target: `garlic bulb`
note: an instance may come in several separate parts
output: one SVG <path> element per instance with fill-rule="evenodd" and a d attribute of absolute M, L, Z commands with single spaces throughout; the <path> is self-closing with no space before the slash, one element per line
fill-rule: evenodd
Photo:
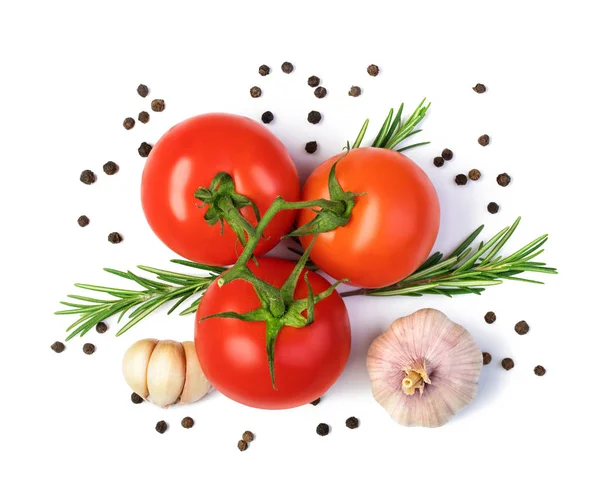
<path fill-rule="evenodd" d="M 471 402 L 476 395 L 478 378 L 482 367 L 482 354 L 467 330 L 451 321 L 445 314 L 434 309 L 422 309 L 408 316 L 395 320 L 389 329 L 376 338 L 368 350 L 367 367 L 375 400 L 388 411 L 394 420 L 405 426 L 438 427 L 448 422 L 452 416 Z"/>
<path fill-rule="evenodd" d="M 122 369 L 126 381 L 133 391 L 142 397 L 161 407 L 167 407 L 175 403 L 187 404 L 197 401 L 210 391 L 211 387 L 200 367 L 193 342 L 179 342 L 168 340 L 144 339 L 133 344 L 126 352 L 123 359 Z"/>

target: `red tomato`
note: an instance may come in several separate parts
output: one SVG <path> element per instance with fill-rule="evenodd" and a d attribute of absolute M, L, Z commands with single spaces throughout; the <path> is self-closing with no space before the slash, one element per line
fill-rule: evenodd
<path fill-rule="evenodd" d="M 314 323 L 304 328 L 285 327 L 280 331 L 275 344 L 274 374 L 277 390 L 273 389 L 269 371 L 266 347 L 266 326 L 264 322 L 248 322 L 227 318 L 212 318 L 202 321 L 202 317 L 226 311 L 244 313 L 259 307 L 260 302 L 252 286 L 243 280 L 235 280 L 221 288 L 214 282 L 206 291 L 200 303 L 196 316 L 195 343 L 201 367 L 207 378 L 216 389 L 233 400 L 252 407 L 267 409 L 279 409 L 295 407 L 309 403 L 324 394 L 342 373 L 349 356 L 351 342 L 349 318 L 345 305 L 337 291 L 315 305 Z M 292 271 L 294 263 L 286 260 L 271 258 L 261 258 L 257 268 L 252 262 L 248 265 L 258 277 L 280 288 Z M 306 271 L 315 294 L 327 289 L 330 284 L 322 277 L 312 271 Z M 302 273 L 295 294 L 295 298 L 307 298 L 307 289 Z"/>
<path fill-rule="evenodd" d="M 241 249 L 239 244 L 236 252 L 236 236 L 227 223 L 222 236 L 220 224 L 210 226 L 202 219 L 208 207 L 198 209 L 199 202 L 193 194 L 201 186 L 208 187 L 217 172 L 228 172 L 233 178 L 237 192 L 253 200 L 262 215 L 278 195 L 292 202 L 299 199 L 299 182 L 295 165 L 282 143 L 261 124 L 242 116 L 216 113 L 197 116 L 184 121 L 171 128 L 154 146 L 146 163 L 142 178 L 141 196 L 143 209 L 148 222 L 155 234 L 173 251 L 190 260 L 215 265 L 233 264 Z M 272 249 L 289 230 L 295 217 L 294 211 L 285 211 L 278 214 L 268 226 L 254 254 L 261 255 Z M 257 223 L 251 207 L 244 207 L 241 213 L 253 224 Z"/>
<path fill-rule="evenodd" d="M 371 288 L 376 288 L 392 284 L 410 275 L 428 256 L 438 235 L 440 216 L 439 203 L 435 189 L 424 171 L 406 156 L 392 150 L 377 148 L 360 148 L 351 150 L 336 166 L 336 175 L 343 190 L 366 194 L 355 198 L 356 203 L 348 224 L 333 231 L 318 235 L 310 257 L 321 269 L 336 279 L 349 278 L 352 285 Z M 331 167 L 344 154 L 338 154 L 317 167 L 308 178 L 303 189 L 303 201 L 329 196 L 328 179 Z M 309 208 L 298 212 L 298 226 L 305 224 L 315 216 Z M 305 248 L 314 236 L 300 238 Z"/>

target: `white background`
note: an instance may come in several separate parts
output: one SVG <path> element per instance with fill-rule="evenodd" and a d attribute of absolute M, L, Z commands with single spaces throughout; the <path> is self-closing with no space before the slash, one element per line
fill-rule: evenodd
<path fill-rule="evenodd" d="M 243 484 L 439 484 L 598 484 L 597 449 L 597 358 L 598 338 L 597 243 L 599 156 L 597 47 L 600 41 L 591 2 L 280 2 L 164 2 L 33 2 L 21 0 L 0 5 L 0 191 L 2 218 L 2 325 L 0 441 L 2 445 L 0 480 L 3 484 Z M 102 272 L 103 267 L 133 269 L 138 263 L 167 268 L 173 255 L 146 226 L 139 202 L 139 182 L 144 162 L 135 151 L 142 141 L 155 142 L 166 129 L 188 116 L 211 111 L 229 111 L 257 118 L 268 108 L 276 115 L 271 130 L 284 141 L 303 175 L 354 137 L 365 116 L 372 117 L 374 130 L 389 108 L 403 101 L 413 108 L 424 95 L 433 103 L 422 137 L 433 142 L 409 153 L 429 174 L 442 200 L 442 225 L 436 248 L 447 251 L 483 222 L 486 237 L 523 215 L 509 251 L 545 232 L 551 233 L 543 259 L 561 271 L 543 286 L 512 283 L 489 289 L 482 297 L 434 298 L 348 298 L 354 342 L 347 370 L 318 406 L 273 412 L 245 408 L 215 393 L 195 405 L 162 410 L 149 404 L 133 405 L 120 371 L 122 353 L 133 342 L 144 337 L 193 339 L 193 319 L 156 314 L 117 339 L 115 321 L 106 334 L 71 341 L 61 356 L 48 349 L 52 342 L 64 339 L 69 317 L 52 315 L 75 281 L 119 286 L 118 279 Z M 472 405 L 441 429 L 402 428 L 372 398 L 364 362 L 369 342 L 395 318 L 429 305 L 438 308 L 470 330 L 480 347 L 493 355 L 493 363 L 483 369 L 478 396 Z M 120 124 L 126 116 L 135 116 L 155 98 L 165 98 L 167 109 L 127 133 Z M 455 174 L 478 167 L 483 178 L 462 188 L 453 184 Z M 315 99 L 305 80 L 316 73 L 330 92 L 324 100 Z M 445 146 L 454 149 L 455 158 L 440 170 L 430 162 Z M 256 440 L 244 454 L 235 447 L 241 433 L 248 428 L 256 433 Z M 97 183 L 88 187 L 77 181 L 81 171 L 88 168 L 99 174 Z M 314 108 L 325 114 L 321 125 L 307 124 L 305 115 Z M 523 318 L 532 326 L 529 335 L 517 336 L 512 326 Z M 113 178 L 103 174 L 102 165 L 112 159 L 122 168 Z M 514 178 L 509 188 L 498 187 L 494 177 L 504 171 Z M 332 433 L 323 439 L 314 432 L 319 421 L 331 424 Z M 362 421 L 359 429 L 347 430 L 343 421 L 353 414 Z M 303 144 L 314 139 L 321 145 L 316 155 L 306 155 Z M 105 238 L 113 230 L 124 234 L 123 244 L 111 245 Z M 193 430 L 183 430 L 178 422 L 188 414 L 197 421 Z M 164 418 L 171 427 L 162 437 L 154 431 L 155 423 Z M 345 94 L 353 83 L 364 88 L 363 96 L 353 99 Z M 88 340 L 98 345 L 94 356 L 83 355 L 81 345 Z M 370 62 L 381 66 L 381 76 L 372 79 L 365 71 Z M 515 359 L 516 367 L 508 373 L 499 364 L 506 355 Z M 251 100 L 248 91 L 253 84 L 263 87 L 264 97 Z M 502 208 L 497 215 L 488 215 L 485 205 L 494 199 Z M 134 91 L 141 81 L 152 89 L 145 100 Z M 263 62 L 272 67 L 272 75 L 262 79 L 256 71 Z M 477 81 L 488 85 L 488 92 L 479 96 L 470 89 Z M 483 149 L 476 140 L 483 132 L 491 135 L 491 144 Z M 285 76 L 278 67 L 289 59 L 296 69 Z M 490 326 L 482 318 L 494 309 L 499 319 Z M 82 230 L 75 221 L 84 213 L 92 222 Z M 542 379 L 532 373 L 538 363 L 549 370 Z"/>

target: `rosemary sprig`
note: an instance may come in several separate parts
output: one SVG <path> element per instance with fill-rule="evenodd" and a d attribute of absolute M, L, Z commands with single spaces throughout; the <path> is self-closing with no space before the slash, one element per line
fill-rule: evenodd
<path fill-rule="evenodd" d="M 481 294 L 486 287 L 501 284 L 505 279 L 540 284 L 544 282 L 515 276 L 527 272 L 534 272 L 552 274 L 558 273 L 555 268 L 547 267 L 545 263 L 532 261 L 545 250 L 541 248 L 548 239 L 548 235 L 542 235 L 512 254 L 504 258 L 498 254 L 513 234 L 520 222 L 520 216 L 512 225 L 503 229 L 485 243 L 481 242 L 477 248 L 471 246 L 483 229 L 483 224 L 470 235 L 445 259 L 439 251 L 433 254 L 410 276 L 399 282 L 383 288 L 371 289 L 362 288 L 342 293 L 342 297 L 357 295 L 382 296 L 404 295 L 409 296 L 421 296 L 425 294 L 436 294 L 450 296 L 464 294 Z"/>

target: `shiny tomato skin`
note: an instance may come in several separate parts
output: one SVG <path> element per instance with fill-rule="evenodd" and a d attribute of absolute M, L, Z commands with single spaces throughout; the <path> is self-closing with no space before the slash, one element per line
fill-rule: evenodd
<path fill-rule="evenodd" d="M 243 116 L 220 113 L 213 113 L 193 117 L 178 124 L 165 133 L 152 149 L 143 171 L 141 191 L 142 206 L 147 220 L 154 233 L 174 252 L 189 260 L 216 265 L 234 264 L 241 248 L 231 228 L 226 223 L 223 236 L 219 223 L 211 227 L 202 219 L 208 207 L 198 208 L 200 201 L 194 198 L 194 192 L 201 186 L 208 187 L 216 174 L 223 171 L 232 175 L 237 192 L 253 199 L 262 215 L 278 195 L 290 201 L 298 200 L 300 191 L 298 176 L 294 163 L 283 145 L 275 136 L 259 123 Z M 294 211 L 285 211 L 278 214 L 269 225 L 254 254 L 261 255 L 272 249 L 289 230 L 295 217 Z M 250 207 L 244 207 L 241 213 L 255 226 L 256 220 Z"/>
<path fill-rule="evenodd" d="M 267 361 L 265 324 L 261 322 L 246 322 L 235 319 L 221 318 L 212 318 L 202 321 L 202 317 L 225 311 L 246 312 L 259 307 L 259 301 L 251 285 L 244 281 L 236 280 L 219 288 L 215 281 L 206 291 L 201 301 L 196 315 L 195 344 L 201 367 L 210 383 L 219 391 L 231 399 L 251 407 L 266 409 L 282 409 L 304 405 L 322 396 L 333 384 L 341 374 L 349 357 L 351 341 L 349 317 L 345 305 L 337 291 L 315 305 L 315 322 L 304 328 L 294 328 L 286 326 L 280 331 L 275 344 L 275 382 L 278 390 L 273 390 Z M 290 274 L 294 265 L 290 261 L 273 258 L 260 258 L 258 269 L 252 262 L 248 265 L 258 277 L 276 286 L 281 286 Z M 324 278 L 314 272 L 308 271 L 310 283 L 316 295 L 330 286 Z M 296 290 L 295 298 L 306 298 L 307 290 L 303 274 Z"/>
<path fill-rule="evenodd" d="M 318 235 L 310 256 L 320 269 L 337 279 L 348 278 L 351 285 L 370 288 L 383 287 L 394 283 L 410 275 L 428 256 L 435 242 L 439 230 L 440 210 L 438 198 L 434 187 L 424 171 L 405 155 L 388 149 L 366 147 L 351 150 L 336 166 L 336 175 L 343 190 L 367 194 L 355 197 L 356 204 L 348 224 L 333 231 Z M 303 188 L 302 200 L 310 200 L 328 196 L 328 178 L 331 167 L 343 154 L 338 154 L 317 167 L 308 178 Z M 311 210 L 299 210 L 297 220 L 298 227 L 315 217 Z M 301 238 L 303 246 L 309 245 L 311 236 Z"/>

